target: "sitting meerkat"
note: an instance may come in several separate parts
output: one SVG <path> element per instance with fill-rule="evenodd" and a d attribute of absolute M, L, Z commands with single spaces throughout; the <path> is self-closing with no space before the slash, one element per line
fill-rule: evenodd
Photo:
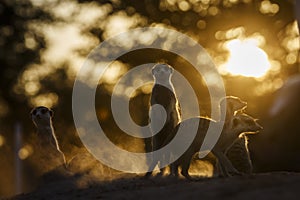
<path fill-rule="evenodd" d="M 224 152 L 227 158 L 231 161 L 233 165 L 239 172 L 246 173 L 252 173 L 252 162 L 250 158 L 250 154 L 248 148 L 248 138 L 246 133 L 244 133 L 234 140 L 234 141 L 230 146 L 226 148 L 225 152 Z M 243 113 L 247 106 L 247 103 L 239 99 L 238 97 L 228 96 L 229 97 L 225 97 L 227 104 L 226 110 L 226 114 L 225 113 L 221 111 L 221 115 L 226 115 L 225 118 L 225 126 L 231 126 L 233 116 L 237 114 L 238 113 Z M 217 166 L 216 164 L 215 169 L 216 167 L 215 173 L 222 175 Z M 222 99 L 220 103 L 221 109 L 222 111 L 222 106 L 224 103 L 224 99 Z"/>
<path fill-rule="evenodd" d="M 218 141 L 212 150 L 212 153 L 217 157 L 220 167 L 223 172 L 225 176 L 229 176 L 231 172 L 232 173 L 239 173 L 232 165 L 224 153 L 227 147 L 231 145 L 236 138 L 243 132 L 257 132 L 263 128 L 250 116 L 246 114 L 242 113 L 237 113 L 232 119 L 232 123 L 231 127 L 224 127 Z M 196 136 L 190 146 L 184 154 L 180 156 L 178 160 L 171 164 L 172 174 L 178 177 L 178 167 L 181 166 L 181 173 L 185 178 L 191 179 L 188 171 L 192 157 L 198 152 L 203 142 L 210 123 L 220 123 L 208 118 L 199 117 L 185 120 L 178 124 L 176 128 L 177 129 L 181 126 L 190 126 L 191 124 L 198 123 L 198 128 Z"/>
<path fill-rule="evenodd" d="M 52 120 L 54 112 L 50 109 L 46 107 L 42 106 L 40 106 L 35 108 L 30 112 L 31 118 L 33 122 L 37 129 L 37 132 L 40 145 L 40 149 L 41 151 L 45 150 L 46 151 L 44 157 L 48 159 L 48 156 L 50 161 L 51 160 L 50 156 L 55 155 L 55 159 L 60 158 L 57 160 L 60 160 L 60 164 L 62 164 L 66 167 L 68 166 L 67 165 L 64 153 L 61 151 L 55 134 L 52 122 Z"/>
<path fill-rule="evenodd" d="M 176 94 L 171 79 L 174 69 L 170 66 L 166 64 L 156 64 L 152 69 L 152 73 L 154 80 L 154 87 L 153 85 L 150 101 L 151 108 L 150 109 L 150 125 L 151 131 L 153 135 L 151 139 L 151 144 L 145 144 L 147 150 L 155 151 L 163 147 L 165 142 L 167 143 L 172 140 L 176 133 L 175 130 L 176 125 L 181 121 L 181 115 L 180 108 Z M 160 160 L 165 159 L 169 159 L 168 156 L 170 155 L 160 155 L 159 158 L 153 156 L 151 162 L 150 160 L 149 169 L 145 176 L 151 175 L 156 165 L 160 165 Z M 162 110 L 154 109 L 151 107 L 157 104 L 162 105 L 166 113 L 166 121 L 164 118 L 164 113 L 162 113 Z M 162 124 L 164 121 L 165 120 L 165 124 Z M 165 170 L 163 168 L 161 171 Z"/>
<path fill-rule="evenodd" d="M 252 163 L 248 147 L 248 137 L 246 133 L 242 133 L 233 143 L 231 146 L 226 149 L 225 153 L 226 157 L 230 160 L 233 166 L 240 172 L 248 174 L 251 174 L 253 169 Z"/>
<path fill-rule="evenodd" d="M 233 143 L 234 144 L 238 141 L 240 136 L 242 135 L 251 134 L 255 134 L 259 131 L 263 129 L 257 122 L 257 119 L 254 118 L 242 112 L 237 112 L 232 119 L 232 125 L 228 130 L 228 134 L 221 134 L 221 136 L 218 141 L 216 146 L 217 150 L 222 152 L 222 156 L 226 156 L 226 161 L 221 163 L 221 162 L 217 163 L 219 164 L 220 174 L 222 176 L 229 176 L 235 174 L 241 174 L 242 171 L 238 171 L 232 163 L 230 159 L 226 155 L 226 151 L 227 153 L 228 149 L 233 147 Z M 246 165 L 249 165 L 248 158 L 249 154 L 242 154 L 242 152 L 248 152 L 246 149 L 245 143 L 243 143 L 244 145 L 239 147 L 244 149 L 242 150 L 244 151 L 237 151 L 240 152 L 234 155 L 232 153 L 231 159 L 236 159 L 243 160 L 247 163 L 243 163 Z M 240 123 L 242 125 L 241 121 L 244 122 L 244 130 L 240 132 L 240 134 L 238 134 L 238 133 L 233 131 L 236 126 Z M 230 161 L 227 165 L 225 162 L 227 162 Z M 226 165 L 228 166 L 224 166 L 224 164 Z"/>
<path fill-rule="evenodd" d="M 232 126 L 232 121 L 233 117 L 237 112 L 241 112 L 246 109 L 247 105 L 247 103 L 239 98 L 234 96 L 226 96 L 220 100 L 220 105 L 221 119 L 224 119 L 224 129 L 225 129 Z M 218 162 L 213 161 L 214 165 L 214 174 L 220 174 L 220 170 L 218 167 Z M 213 162 L 212 161 L 213 156 L 208 156 L 202 159 L 203 160 L 208 160 L 209 162 Z"/>

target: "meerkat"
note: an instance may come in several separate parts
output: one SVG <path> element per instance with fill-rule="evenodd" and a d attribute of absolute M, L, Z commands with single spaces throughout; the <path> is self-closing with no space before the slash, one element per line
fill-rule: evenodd
<path fill-rule="evenodd" d="M 252 163 L 248 147 L 248 137 L 246 133 L 242 133 L 233 143 L 231 146 L 226 149 L 225 154 L 235 168 L 240 172 L 248 174 L 251 174 L 253 169 Z"/>
<path fill-rule="evenodd" d="M 37 129 L 38 139 L 39 137 L 40 146 L 42 149 L 50 146 L 51 152 L 46 152 L 47 154 L 54 153 L 54 154 L 59 153 L 61 161 L 61 165 L 62 163 L 67 169 L 67 164 L 66 159 L 64 154 L 61 150 L 58 143 L 54 130 L 52 122 L 52 120 L 54 112 L 50 109 L 46 107 L 42 106 L 40 106 L 35 108 L 30 112 L 31 118 L 33 122 Z M 47 155 L 44 156 L 47 157 Z"/>
<path fill-rule="evenodd" d="M 227 147 L 231 145 L 236 138 L 243 132 L 257 132 L 263 128 L 258 124 L 254 118 L 246 114 L 242 113 L 238 113 L 232 118 L 232 127 L 224 127 L 224 128 L 218 141 L 214 147 L 211 151 L 217 158 L 221 169 L 225 176 L 229 176 L 231 172 L 232 173 L 239 173 L 232 165 L 228 158 L 224 154 Z M 181 174 L 188 179 L 192 179 L 191 178 L 188 171 L 192 157 L 198 152 L 203 142 L 210 123 L 220 123 L 208 118 L 201 117 L 197 117 L 182 121 L 176 128 L 177 129 L 181 126 L 190 126 L 191 124 L 198 123 L 198 130 L 195 138 L 190 146 L 184 154 L 180 156 L 178 160 L 171 164 L 172 171 L 173 175 L 178 176 L 178 171 L 179 165 L 181 168 Z"/>
<path fill-rule="evenodd" d="M 240 98 L 232 96 L 227 96 L 223 98 L 220 101 L 219 106 L 220 104 L 221 119 L 224 119 L 224 128 L 231 127 L 232 118 L 235 114 L 237 111 L 241 111 L 245 109 L 247 107 L 247 103 L 241 100 Z M 210 162 L 211 162 L 211 158 L 215 157 L 213 156 L 208 155 L 208 156 L 202 159 L 202 160 L 206 160 Z M 214 170 L 215 168 L 217 173 L 218 171 L 218 162 L 214 161 Z M 174 170 L 173 175 L 174 173 L 176 174 L 178 173 L 178 169 L 171 169 L 173 172 Z M 226 110 L 225 108 L 226 106 Z"/>
<path fill-rule="evenodd" d="M 253 169 L 252 163 L 249 150 L 248 147 L 248 140 L 249 140 L 248 136 L 249 134 L 253 134 L 252 132 L 248 133 L 247 132 L 240 134 L 238 138 L 234 140 L 234 141 L 225 151 L 225 153 L 228 158 L 232 163 L 235 168 L 240 172 L 248 174 L 251 174 Z M 237 112 L 242 113 L 245 111 L 243 110 Z M 253 120 L 257 121 L 257 118 Z"/>
<path fill-rule="evenodd" d="M 232 119 L 235 114 L 239 112 L 243 112 L 246 108 L 247 106 L 247 102 L 243 101 L 238 97 L 232 96 L 226 96 L 220 100 L 219 106 L 220 106 L 221 119 L 224 119 L 224 127 L 225 129 L 232 126 Z M 213 156 L 209 156 L 208 154 L 208 156 L 202 159 L 203 160 L 207 160 L 212 163 L 213 163 L 214 167 L 214 174 L 220 174 L 220 170 L 218 167 L 218 163 L 217 161 L 213 161 L 210 159 L 215 157 Z"/>
<path fill-rule="evenodd" d="M 181 115 L 180 108 L 179 104 L 171 78 L 174 70 L 170 65 L 160 63 L 155 65 L 152 69 L 152 73 L 154 80 L 154 87 L 153 85 L 150 101 L 151 108 L 150 109 L 150 127 L 153 134 L 151 138 L 151 142 L 150 146 L 146 144 L 146 149 L 153 151 L 157 150 L 163 147 L 165 142 L 166 143 L 172 140 L 176 133 L 175 128 L 181 120 Z M 152 175 L 152 172 L 161 159 L 167 159 L 168 155 L 162 155 L 158 158 L 156 157 L 152 157 L 152 161 L 150 161 L 148 173 L 147 171 L 146 176 Z M 164 125 L 163 113 L 159 110 L 152 109 L 152 105 L 153 106 L 157 104 L 162 105 L 166 113 L 166 119 Z M 162 130 L 158 130 L 161 126 Z M 160 170 L 163 171 L 164 167 Z"/>
<path fill-rule="evenodd" d="M 239 172 L 246 173 L 252 173 L 252 162 L 250 158 L 250 154 L 248 148 L 248 138 L 245 132 L 236 139 L 234 141 L 224 152 L 227 158 L 231 161 L 233 165 Z M 223 115 L 225 115 L 225 126 L 231 126 L 233 116 L 237 114 L 238 113 L 243 113 L 247 107 L 247 103 L 238 98 L 239 97 L 228 96 L 221 100 L 220 104 L 221 108 L 221 113 Z M 224 104 L 224 99 L 226 99 L 227 105 L 226 110 L 226 114 L 222 109 L 225 107 L 221 105 Z M 215 165 L 216 171 L 215 169 L 215 173 L 222 175 L 217 166 L 219 165 Z"/>
<path fill-rule="evenodd" d="M 221 176 L 230 176 L 234 174 L 242 174 L 245 172 L 236 169 L 236 167 L 244 166 L 248 166 L 252 167 L 251 159 L 249 161 L 249 154 L 247 145 L 243 139 L 247 139 L 242 137 L 243 135 L 246 136 L 246 134 L 255 134 L 259 131 L 263 129 L 261 125 L 257 123 L 257 119 L 254 118 L 248 115 L 241 110 L 236 113 L 232 118 L 231 127 L 227 128 L 227 134 L 222 134 L 216 146 L 217 151 L 222 151 L 222 156 L 226 157 L 222 163 L 218 161 L 220 173 Z M 239 146 L 239 151 L 232 151 L 230 156 L 231 160 L 226 156 L 230 155 L 227 153 L 229 149 L 233 148 L 237 150 L 234 145 Z M 239 134 L 233 130 L 238 126 L 239 126 L 244 130 L 239 132 L 241 133 Z M 236 160 L 240 160 L 239 164 Z M 234 164 L 230 161 L 233 160 Z M 224 166 L 224 162 L 226 165 L 228 166 Z"/>

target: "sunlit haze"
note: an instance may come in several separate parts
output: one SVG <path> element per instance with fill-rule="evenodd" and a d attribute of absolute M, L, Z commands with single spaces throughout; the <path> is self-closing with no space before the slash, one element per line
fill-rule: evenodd
<path fill-rule="evenodd" d="M 235 39 L 226 43 L 226 48 L 230 54 L 227 62 L 223 66 L 227 72 L 233 75 L 240 75 L 248 77 L 256 77 L 256 78 L 264 76 L 270 68 L 270 63 L 268 59 L 268 56 L 265 51 L 258 47 L 258 42 L 254 39 L 241 40 L 239 39 Z"/>

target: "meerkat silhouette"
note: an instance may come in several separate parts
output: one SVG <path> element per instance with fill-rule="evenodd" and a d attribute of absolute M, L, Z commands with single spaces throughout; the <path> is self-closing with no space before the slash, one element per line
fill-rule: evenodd
<path fill-rule="evenodd" d="M 263 127 L 258 124 L 256 119 L 250 116 L 243 112 L 239 112 L 233 117 L 232 122 L 232 127 L 236 127 L 236 124 L 241 123 L 235 118 L 238 117 L 247 124 L 249 124 L 248 128 L 245 125 L 245 130 L 238 135 L 234 135 L 231 139 L 236 138 L 230 143 L 226 144 L 227 148 L 224 150 L 223 148 L 223 152 L 226 156 L 230 162 L 238 172 L 230 170 L 230 168 L 224 168 L 226 169 L 221 172 L 221 175 L 225 176 L 229 176 L 233 174 L 241 174 L 250 172 L 251 174 L 252 168 L 252 163 L 250 159 L 250 155 L 248 150 L 248 146 L 247 135 L 250 134 L 255 134 L 259 131 L 263 129 Z M 252 130 L 250 129 L 246 130 L 246 129 L 251 127 L 251 123 L 254 128 Z M 257 130 L 255 132 L 255 125 Z"/>
<path fill-rule="evenodd" d="M 252 173 L 252 163 L 250 155 L 248 148 L 248 139 L 247 134 L 252 134 L 257 132 L 249 132 L 247 133 L 243 133 L 236 138 L 230 145 L 226 144 L 228 146 L 223 153 L 224 153 L 235 169 L 239 172 L 245 173 L 249 174 Z M 224 117 L 225 114 L 225 120 L 224 127 L 232 127 L 233 117 L 238 113 L 243 113 L 247 107 L 247 103 L 236 97 L 228 96 L 220 101 L 221 113 Z M 222 170 L 217 160 L 214 166 L 214 175 L 227 176 L 232 173 L 234 174 L 237 172 L 231 171 L 226 171 Z M 225 100 L 227 105 L 224 112 L 224 108 Z M 226 141 L 230 141 L 233 139 L 222 139 Z M 253 118 L 254 122 L 257 120 Z"/>
<path fill-rule="evenodd" d="M 231 172 L 232 173 L 240 174 L 232 165 L 224 153 L 227 147 L 231 145 L 236 138 L 243 132 L 255 132 L 261 130 L 262 128 L 256 121 L 253 117 L 243 113 L 237 113 L 232 119 L 232 123 L 231 127 L 224 127 L 221 133 L 220 137 L 218 141 L 211 151 L 217 158 L 220 166 L 220 169 L 225 176 L 230 176 Z M 178 168 L 181 167 L 181 174 L 188 179 L 192 179 L 188 172 L 191 160 L 194 154 L 198 152 L 203 142 L 207 132 L 210 123 L 220 123 L 208 118 L 200 117 L 196 117 L 194 118 L 188 119 L 181 122 L 176 128 L 177 129 L 181 126 L 185 126 L 187 127 L 193 124 L 198 123 L 198 129 L 195 138 L 190 146 L 175 162 L 171 164 L 172 175 L 178 176 Z"/>
<path fill-rule="evenodd" d="M 230 146 L 226 148 L 225 152 L 224 152 L 226 156 L 231 162 L 236 169 L 240 172 L 249 174 L 252 173 L 252 163 L 248 147 L 248 138 L 247 133 L 243 133 L 237 138 L 236 138 Z M 222 99 L 220 103 L 221 108 L 221 110 L 224 104 L 224 100 L 226 100 L 227 104 L 226 110 L 225 125 L 230 127 L 232 122 L 233 116 L 237 114 L 238 113 L 243 113 L 247 107 L 247 103 L 239 99 L 238 97 L 229 96 L 224 99 Z M 218 174 L 222 175 L 219 171 Z"/>
<path fill-rule="evenodd" d="M 225 154 L 230 161 L 236 169 L 240 172 L 248 174 L 251 174 L 253 169 L 250 153 L 248 147 L 248 137 L 246 133 L 242 133 L 233 143 L 231 146 L 226 149 Z"/>
<path fill-rule="evenodd" d="M 47 159 L 48 156 L 49 158 L 49 163 L 52 158 L 49 157 L 56 154 L 58 158 L 54 158 L 60 160 L 60 164 L 63 164 L 65 168 L 67 168 L 67 164 L 66 159 L 64 154 L 61 150 L 58 143 L 54 130 L 52 122 L 52 120 L 54 112 L 50 109 L 46 107 L 42 106 L 40 106 L 35 108 L 30 112 L 31 118 L 33 122 L 37 129 L 37 132 L 41 150 L 45 149 L 48 152 L 42 152 L 46 154 L 43 156 Z"/>
<path fill-rule="evenodd" d="M 238 138 L 236 138 L 230 146 L 225 150 L 225 154 L 227 157 L 232 163 L 235 168 L 240 172 L 248 174 L 251 174 L 253 169 L 250 153 L 248 147 L 248 139 L 249 141 L 248 135 L 258 133 L 256 132 L 246 132 L 241 134 L 240 134 Z M 243 113 L 244 109 L 237 111 L 239 113 Z M 257 118 L 253 120 L 257 121 Z"/>
<path fill-rule="evenodd" d="M 221 119 L 224 119 L 224 129 L 228 129 L 228 128 L 232 127 L 232 120 L 234 115 L 239 112 L 243 112 L 246 108 L 247 106 L 247 102 L 243 101 L 239 98 L 234 96 L 226 96 L 220 100 L 220 107 Z M 212 162 L 211 159 L 214 156 L 208 156 L 202 159 L 204 160 L 208 159 L 207 160 L 213 163 L 215 163 L 214 168 L 214 174 L 218 174 L 222 175 L 219 168 L 219 163 L 217 162 Z M 226 141 L 230 141 L 230 139 L 226 139 Z"/>
<path fill-rule="evenodd" d="M 247 105 L 248 104 L 240 99 L 240 98 L 232 96 L 226 96 L 225 98 L 221 99 L 220 104 L 219 102 L 221 117 L 221 119 L 224 119 L 224 129 L 229 129 L 231 126 L 232 117 L 236 112 L 237 111 L 245 109 Z M 199 119 L 201 121 L 198 123 L 201 124 L 198 129 L 204 128 L 205 130 L 207 125 L 206 123 L 209 123 L 209 121 L 213 121 L 213 120 L 206 118 L 202 118 L 202 121 L 201 120 L 201 118 L 194 118 L 195 119 L 190 119 L 191 124 L 196 123 L 192 121 L 194 121 L 197 119 Z M 178 166 L 174 165 L 171 165 L 171 175 L 178 175 Z M 210 161 L 211 156 L 208 156 L 203 159 L 206 160 L 206 159 Z M 187 124 L 190 122 L 186 121 L 186 125 Z M 219 168 L 217 166 L 216 164 L 215 168 Z M 205 123 L 200 123 L 201 122 L 203 122 Z M 218 164 L 218 163 L 219 162 L 215 163 Z M 225 139 L 228 140 L 230 139 Z"/>
<path fill-rule="evenodd" d="M 171 79 L 174 70 L 170 65 L 160 63 L 155 65 L 152 69 L 152 73 L 154 80 L 154 87 L 153 85 L 150 101 L 151 108 L 149 113 L 150 115 L 150 126 L 152 134 L 151 140 L 150 144 L 146 144 L 146 148 L 152 152 L 161 148 L 164 146 L 163 144 L 172 140 L 176 133 L 175 130 L 176 125 L 181 121 L 181 115 L 180 108 L 176 94 Z M 151 175 L 156 165 L 160 165 L 160 161 L 163 159 L 168 159 L 168 155 L 164 154 L 159 156 L 160 157 L 153 156 L 151 162 L 150 160 L 149 169 L 145 176 Z M 157 105 L 163 106 L 163 109 L 158 109 L 154 107 Z M 163 172 L 165 168 L 161 168 L 161 172 Z"/>

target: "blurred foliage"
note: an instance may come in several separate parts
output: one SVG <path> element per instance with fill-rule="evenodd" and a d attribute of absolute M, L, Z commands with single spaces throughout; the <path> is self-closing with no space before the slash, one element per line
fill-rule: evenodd
<path fill-rule="evenodd" d="M 62 144 L 62 150 L 70 157 L 74 154 L 73 148 L 82 146 L 74 127 L 72 116 L 72 87 L 77 72 L 89 52 L 101 42 L 118 33 L 135 27 L 154 26 L 163 26 L 175 29 L 192 37 L 207 50 L 218 65 L 225 61 L 228 57 L 228 50 L 224 49 L 226 42 L 236 38 L 243 38 L 258 36 L 264 40 L 262 48 L 268 55 L 272 65 L 275 69 L 262 78 L 258 79 L 227 74 L 223 74 L 227 94 L 238 96 L 247 101 L 249 106 L 248 112 L 264 120 L 274 92 L 279 88 L 287 77 L 298 72 L 298 59 L 299 41 L 298 35 L 295 29 L 294 2 L 290 0 L 263 0 L 121 0 L 98 0 L 92 1 L 78 0 L 54 1 L 30 0 L 1 0 L 0 5 L 0 133 L 1 138 L 0 147 L 0 154 L 1 162 L 6 162 L 0 166 L 0 176 L 7 172 L 9 182 L 0 182 L 0 194 L 8 194 L 13 192 L 13 170 L 6 171 L 5 168 L 14 166 L 12 157 L 13 153 L 14 126 L 17 121 L 22 123 L 24 132 L 23 136 L 24 145 L 30 143 L 29 139 L 34 130 L 28 115 L 31 108 L 41 104 L 52 107 L 55 112 L 54 123 L 56 127 L 59 140 Z M 119 58 L 126 67 L 117 71 L 113 77 L 117 78 L 123 73 L 137 65 L 150 62 L 156 62 L 164 59 L 187 77 L 195 88 L 200 102 L 200 108 L 204 110 L 204 115 L 210 115 L 209 100 L 206 87 L 199 76 L 194 75 L 188 63 L 177 56 L 166 52 L 146 50 L 141 52 L 137 51 Z M 110 103 L 111 89 L 116 82 L 111 78 L 98 87 L 97 96 L 97 106 L 98 117 L 110 133 L 113 141 L 122 146 L 124 139 L 140 143 L 125 135 L 114 134 L 121 131 L 115 125 L 110 112 Z M 131 100 L 131 113 L 138 124 L 146 124 L 148 119 L 147 113 L 149 94 L 141 91 Z M 29 161 L 29 169 L 33 168 Z M 136 151 L 133 147 L 129 150 Z"/>

